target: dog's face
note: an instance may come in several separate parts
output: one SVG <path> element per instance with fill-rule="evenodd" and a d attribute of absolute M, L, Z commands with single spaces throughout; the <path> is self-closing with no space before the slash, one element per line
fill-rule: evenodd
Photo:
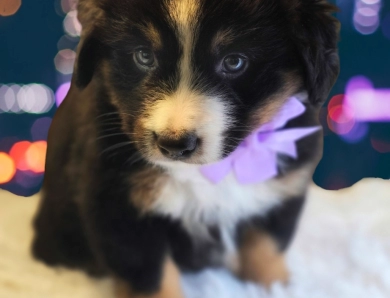
<path fill-rule="evenodd" d="M 335 57 L 336 27 L 333 19 L 325 14 L 328 5 L 312 0 L 311 5 L 323 6 L 322 24 L 315 24 L 329 34 L 331 52 L 322 44 L 309 44 L 315 41 L 307 41 L 306 49 L 302 49 L 303 38 L 290 27 L 300 25 L 298 19 L 299 0 L 289 4 L 285 1 L 265 0 L 120 0 L 113 1 L 97 0 L 84 0 L 80 8 L 94 7 L 96 18 L 85 13 L 86 27 L 90 32 L 80 53 L 78 65 L 79 85 L 84 87 L 94 73 L 99 73 L 107 88 L 110 100 L 118 109 L 124 130 L 136 144 L 140 152 L 151 162 L 166 165 L 181 163 L 201 164 L 213 162 L 228 154 L 253 130 L 270 119 L 289 96 L 301 91 L 308 92 L 313 104 L 320 102 L 327 94 L 337 74 L 338 69 Z M 302 51 L 310 51 L 317 47 L 318 54 L 327 52 L 328 61 L 319 57 L 303 57 Z M 83 60 L 94 58 L 99 65 L 83 74 Z M 99 54 L 91 55 L 92 44 L 105 49 L 103 57 L 97 58 Z M 323 75 L 317 73 L 309 63 L 320 63 L 315 68 L 323 68 Z M 316 81 L 312 82 L 311 75 L 316 76 Z"/>

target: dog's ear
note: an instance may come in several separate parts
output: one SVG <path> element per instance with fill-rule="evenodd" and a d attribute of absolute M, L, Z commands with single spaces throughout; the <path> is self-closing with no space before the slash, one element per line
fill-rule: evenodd
<path fill-rule="evenodd" d="M 323 0 L 282 0 L 284 3 L 291 32 L 290 33 L 302 62 L 304 67 L 305 81 L 305 86 L 308 92 L 310 101 L 316 106 L 322 105 L 325 101 L 339 74 L 339 61 L 337 45 L 339 38 L 339 22 L 331 14 L 337 11 L 337 8 Z"/>
<path fill-rule="evenodd" d="M 98 36 L 97 30 L 98 26 L 102 21 L 104 14 L 100 6 L 101 0 L 79 0 L 78 7 L 78 18 L 82 26 L 82 32 L 77 57 L 73 79 L 78 88 L 85 88 L 90 82 L 98 66 L 104 52 L 104 47 Z"/>
<path fill-rule="evenodd" d="M 77 87 L 81 89 L 85 88 L 89 84 L 93 77 L 97 68 L 102 57 L 103 52 L 103 46 L 95 36 L 91 35 L 85 38 L 80 45 L 80 50 L 78 51 L 78 55 L 74 75 L 74 81 Z"/>
<path fill-rule="evenodd" d="M 104 12 L 102 8 L 103 2 L 103 0 L 79 0 L 78 3 L 77 9 L 78 13 L 78 19 L 80 22 L 83 28 L 83 32 L 90 32 L 95 25 L 97 21 L 101 20 L 103 18 Z"/>

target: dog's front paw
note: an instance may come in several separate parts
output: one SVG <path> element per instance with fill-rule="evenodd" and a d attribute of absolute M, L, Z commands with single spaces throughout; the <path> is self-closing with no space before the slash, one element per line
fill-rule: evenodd
<path fill-rule="evenodd" d="M 116 298 L 184 298 L 180 283 L 180 273 L 178 269 L 174 263 L 170 259 L 165 262 L 160 286 L 158 290 L 153 293 L 148 294 L 140 293 L 132 290 L 131 286 L 127 283 L 120 280 L 116 280 Z"/>
<path fill-rule="evenodd" d="M 240 250 L 240 264 L 239 275 L 242 279 L 252 281 L 260 284 L 266 287 L 270 287 L 275 282 L 287 283 L 289 279 L 289 272 L 286 265 L 284 256 L 273 239 L 268 235 L 256 232 L 251 232 L 246 235 L 246 238 Z"/>

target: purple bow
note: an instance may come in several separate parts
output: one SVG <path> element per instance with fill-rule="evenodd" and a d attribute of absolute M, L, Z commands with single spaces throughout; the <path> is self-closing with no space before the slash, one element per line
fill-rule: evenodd
<path fill-rule="evenodd" d="M 201 172 L 207 179 L 216 184 L 220 182 L 233 170 L 239 183 L 244 184 L 249 184 L 261 182 L 273 178 L 278 174 L 277 163 L 277 154 L 282 153 L 296 159 L 298 156 L 295 142 L 319 130 L 320 126 L 314 127 L 285 129 L 277 130 L 286 125 L 288 121 L 297 117 L 305 112 L 306 108 L 297 98 L 291 97 L 276 115 L 273 120 L 263 125 L 258 129 L 247 137 L 229 156 L 219 162 L 201 167 Z"/>

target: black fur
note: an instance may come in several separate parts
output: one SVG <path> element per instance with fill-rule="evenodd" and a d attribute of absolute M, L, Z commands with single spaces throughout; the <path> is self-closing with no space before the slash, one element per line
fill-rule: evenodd
<path fill-rule="evenodd" d="M 93 35 L 88 36 L 82 44 L 82 47 L 79 53 L 78 57 L 78 61 L 75 79 L 75 84 L 80 88 L 85 88 L 90 82 L 95 72 L 99 65 L 99 61 L 102 57 L 104 53 L 105 47 L 98 39 L 98 37 L 96 37 L 92 34 Z"/>
<path fill-rule="evenodd" d="M 336 11 L 333 6 L 321 0 L 303 0 L 297 7 L 299 14 L 296 20 L 291 27 L 291 36 L 295 44 L 305 66 L 305 76 L 306 80 L 305 85 L 309 93 L 310 100 L 317 106 L 323 105 L 339 73 L 339 60 L 337 48 L 338 39 L 336 34 L 339 32 L 339 23 L 330 17 L 326 12 L 330 13 Z M 290 18 L 295 18 L 292 14 Z"/>
<path fill-rule="evenodd" d="M 210 226 L 211 241 L 201 241 L 187 231 L 179 221 L 151 213 L 145 215 L 132 201 L 130 196 L 133 186 L 128 182 L 140 171 L 153 168 L 144 153 L 144 144 L 134 143 L 133 132 L 147 138 L 147 132 L 137 132 L 137 117 L 143 113 L 145 101 L 152 100 L 156 90 L 168 95 L 176 89 L 180 79 L 177 60 L 184 53 L 177 36 L 177 29 L 170 22 L 162 0 L 145 1 L 115 0 L 80 0 L 92 2 L 104 12 L 94 24 L 88 24 L 90 32 L 82 41 L 71 90 L 55 116 L 49 133 L 45 180 L 43 190 L 43 200 L 34 224 L 36 233 L 33 246 L 34 256 L 51 265 L 61 265 L 81 268 L 95 275 L 111 273 L 128 282 L 136 292 L 147 294 L 156 292 L 160 285 L 164 260 L 168 254 L 182 270 L 196 270 L 222 264 L 218 258 L 224 250 L 218 228 Z M 283 74 L 291 72 L 302 79 L 297 91 L 308 90 L 309 96 L 306 113 L 288 123 L 287 127 L 318 125 L 318 107 L 326 98 L 338 74 L 337 41 L 337 23 L 329 14 L 334 8 L 319 0 L 264 0 L 260 1 L 228 0 L 202 0 L 198 41 L 195 46 L 192 63 L 195 70 L 192 86 L 195 90 L 222 93 L 234 108 L 230 115 L 237 125 L 225 132 L 224 154 L 231 152 L 249 131 L 242 130 L 250 125 L 249 120 L 254 111 L 268 105 L 270 96 L 278 92 L 284 83 Z M 282 250 L 286 248 L 292 236 L 303 202 L 303 197 L 289 200 L 280 208 L 271 210 L 266 217 L 251 219 L 253 223 L 276 239 Z M 150 22 L 157 28 L 165 46 L 154 51 L 160 65 L 154 72 L 146 73 L 139 70 L 132 59 L 132 55 L 138 46 L 152 47 L 137 25 Z M 321 133 L 298 142 L 299 160 L 293 160 L 280 155 L 280 176 L 309 162 L 316 163 L 321 155 Z M 244 51 L 250 61 L 245 74 L 235 77 L 224 77 L 216 72 L 216 63 L 228 53 Z M 213 37 L 220 29 L 230 29 L 237 34 L 234 42 L 213 51 L 210 46 Z M 246 226 L 242 224 L 237 231 Z"/>
<path fill-rule="evenodd" d="M 292 198 L 288 199 L 281 205 L 270 210 L 266 216 L 261 216 L 246 220 L 239 225 L 237 229 L 237 242 L 242 243 L 244 234 L 247 228 L 251 227 L 256 229 L 260 232 L 267 233 L 275 240 L 279 247 L 280 251 L 285 251 L 290 244 L 296 230 L 299 218 L 304 206 L 305 200 L 304 196 L 297 198 Z"/>

